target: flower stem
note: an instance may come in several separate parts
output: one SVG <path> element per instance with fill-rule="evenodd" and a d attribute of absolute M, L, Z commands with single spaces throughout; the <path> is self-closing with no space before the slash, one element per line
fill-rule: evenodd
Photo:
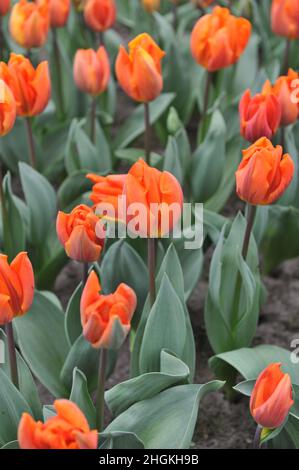
<path fill-rule="evenodd" d="M 34 140 L 32 128 L 32 124 L 31 119 L 30 117 L 26 117 L 25 120 L 27 132 L 28 140 L 29 151 L 30 163 L 32 167 L 32 168 L 36 169 L 36 154 Z"/>
<path fill-rule="evenodd" d="M 243 242 L 242 253 L 244 260 L 246 260 L 250 240 L 250 236 L 252 231 L 253 226 L 256 213 L 256 206 L 255 206 L 248 204 L 247 207 L 247 224 Z"/>
<path fill-rule="evenodd" d="M 62 118 L 64 117 L 64 101 L 63 97 L 62 80 L 61 59 L 58 41 L 57 38 L 57 32 L 56 28 L 52 28 L 53 38 L 53 46 L 55 61 L 56 62 L 57 80 L 58 84 L 57 89 L 59 106 Z"/>
<path fill-rule="evenodd" d="M 290 39 L 287 39 L 286 42 L 285 50 L 284 55 L 282 70 L 282 74 L 287 74 L 289 66 L 290 47 L 291 44 Z"/>
<path fill-rule="evenodd" d="M 83 289 L 86 283 L 88 278 L 89 267 L 89 264 L 87 262 L 83 262 L 83 265 L 82 280 Z"/>
<path fill-rule="evenodd" d="M 97 104 L 96 97 L 94 97 L 92 98 L 91 109 L 91 121 L 90 134 L 90 138 L 92 143 L 95 144 L 95 139 L 96 121 L 96 112 Z"/>
<path fill-rule="evenodd" d="M 145 131 L 145 159 L 146 163 L 150 165 L 150 117 L 149 103 L 144 103 L 144 113 Z"/>
<path fill-rule="evenodd" d="M 149 282 L 149 291 L 151 307 L 154 303 L 156 298 L 155 276 L 156 264 L 157 238 L 148 238 L 148 260 Z"/>
<path fill-rule="evenodd" d="M 104 410 L 105 402 L 104 398 L 105 390 L 105 386 L 106 370 L 108 353 L 107 349 L 100 349 L 99 364 L 98 384 L 97 393 L 97 428 L 100 432 L 103 428 L 104 420 Z"/>
<path fill-rule="evenodd" d="M 207 73 L 205 89 L 204 98 L 204 102 L 202 116 L 202 121 L 205 117 L 208 109 L 209 102 L 209 98 L 210 92 L 213 76 L 213 72 L 209 72 L 209 70 Z"/>
<path fill-rule="evenodd" d="M 257 426 L 254 437 L 253 442 L 253 449 L 259 449 L 261 445 L 260 441 L 261 437 L 261 435 L 263 428 L 259 425 L 257 425 Z"/>
<path fill-rule="evenodd" d="M 281 127 L 280 142 L 281 147 L 282 145 L 283 150 L 286 150 L 284 149 L 285 145 L 285 127 L 283 126 Z"/>
<path fill-rule="evenodd" d="M 96 49 L 97 49 L 101 46 L 105 46 L 104 34 L 103 31 L 101 31 L 96 33 Z"/>
<path fill-rule="evenodd" d="M 174 31 L 177 31 L 178 25 L 178 8 L 176 3 L 173 3 L 172 7 L 173 23 L 173 27 Z"/>
<path fill-rule="evenodd" d="M 10 368 L 11 380 L 13 384 L 14 384 L 16 388 L 19 388 L 19 380 L 17 363 L 16 348 L 15 350 L 14 338 L 12 322 L 8 322 L 10 323 L 7 323 L 5 328 L 7 337 L 8 347 L 9 358 Z"/>

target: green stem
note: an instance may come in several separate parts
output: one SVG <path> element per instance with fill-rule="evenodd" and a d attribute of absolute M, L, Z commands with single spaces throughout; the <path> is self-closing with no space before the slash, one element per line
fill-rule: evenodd
<path fill-rule="evenodd" d="M 155 273 L 156 269 L 156 259 L 157 243 L 157 239 L 155 238 L 148 238 L 148 261 L 149 283 L 149 291 L 151 307 L 153 305 L 156 299 Z"/>
<path fill-rule="evenodd" d="M 260 449 L 261 445 L 260 441 L 261 439 L 261 434 L 263 429 L 262 426 L 258 425 L 257 426 L 254 437 L 253 442 L 253 449 Z"/>
<path fill-rule="evenodd" d="M 65 115 L 64 108 L 63 90 L 61 63 L 61 59 L 58 41 L 57 36 L 57 32 L 56 28 L 52 28 L 53 38 L 53 47 L 56 66 L 57 74 L 57 80 L 58 84 L 57 89 L 59 105 L 62 117 Z"/>
<path fill-rule="evenodd" d="M 204 100 L 203 110 L 201 119 L 204 120 L 205 117 L 207 112 L 209 103 L 209 99 L 210 91 L 214 73 L 212 72 L 207 72 L 206 83 L 205 87 Z"/>
<path fill-rule="evenodd" d="M 282 74 L 287 74 L 289 66 L 289 65 L 290 47 L 291 43 L 290 39 L 287 39 L 286 42 L 285 50 L 284 55 L 282 70 Z"/>
<path fill-rule="evenodd" d="M 36 154 L 34 140 L 32 128 L 32 124 L 31 119 L 30 117 L 26 117 L 25 120 L 27 132 L 28 140 L 29 151 L 30 163 L 32 167 L 32 168 L 36 169 Z"/>
<path fill-rule="evenodd" d="M 283 126 L 282 125 L 281 130 L 280 144 L 282 147 L 284 151 L 285 149 L 284 150 L 285 145 L 285 127 Z"/>
<path fill-rule="evenodd" d="M 95 144 L 95 140 L 96 122 L 96 112 L 97 104 L 96 97 L 93 97 L 91 107 L 91 123 L 90 134 L 90 138 L 92 143 Z"/>
<path fill-rule="evenodd" d="M 100 31 L 96 33 L 96 49 L 97 49 L 101 46 L 105 46 L 104 32 L 102 31 Z"/>
<path fill-rule="evenodd" d="M 14 384 L 16 388 L 19 388 L 19 380 L 17 363 L 17 359 L 15 346 L 14 341 L 13 327 L 12 322 L 8 322 L 10 323 L 7 323 L 5 328 L 7 337 L 8 348 L 9 358 L 10 369 L 11 379 L 12 383 Z"/>
<path fill-rule="evenodd" d="M 178 25 L 178 8 L 175 2 L 172 6 L 173 22 L 173 27 L 174 31 L 177 31 Z"/>
<path fill-rule="evenodd" d="M 86 283 L 88 278 L 89 268 L 89 264 L 87 262 L 83 262 L 82 264 L 83 266 L 82 279 L 83 289 Z"/>
<path fill-rule="evenodd" d="M 104 423 L 104 414 L 105 402 L 104 398 L 105 390 L 105 384 L 106 372 L 108 352 L 107 349 L 100 349 L 99 366 L 98 380 L 97 397 L 97 427 L 98 431 L 102 431 Z"/>
<path fill-rule="evenodd" d="M 248 204 L 247 207 L 247 224 L 243 242 L 242 253 L 242 255 L 245 261 L 246 261 L 248 250 L 250 240 L 250 236 L 252 231 L 253 226 L 256 213 L 256 206 L 255 206 Z"/>
<path fill-rule="evenodd" d="M 144 112 L 145 132 L 145 160 L 148 165 L 150 165 L 150 150 L 151 152 L 150 143 L 150 114 L 149 105 L 148 103 L 144 103 Z"/>

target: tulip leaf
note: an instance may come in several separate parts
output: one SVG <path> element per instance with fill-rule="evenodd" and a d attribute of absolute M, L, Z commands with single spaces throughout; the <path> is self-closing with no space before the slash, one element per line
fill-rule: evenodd
<path fill-rule="evenodd" d="M 83 413 L 87 419 L 91 429 L 96 429 L 96 410 L 89 393 L 87 385 L 87 381 L 85 375 L 76 367 L 73 372 L 73 383 L 71 393 L 69 399 L 77 405 Z"/>
<path fill-rule="evenodd" d="M 113 431 L 108 433 L 104 432 L 100 434 L 100 449 L 123 449 L 121 450 L 128 449 L 144 449 L 144 445 L 142 441 L 132 432 L 117 432 Z"/>
<path fill-rule="evenodd" d="M 165 152 L 165 157 L 163 160 L 163 170 L 172 173 L 182 185 L 183 183 L 183 172 L 181 163 L 179 155 L 179 151 L 177 143 L 173 136 L 169 136 L 168 139 L 167 146 Z"/>
<path fill-rule="evenodd" d="M 119 432 L 133 432 L 144 444 L 146 449 L 180 449 L 189 448 L 191 443 L 197 419 L 199 403 L 206 393 L 212 392 L 217 390 L 223 386 L 223 382 L 214 381 L 203 385 L 181 385 L 165 390 L 153 397 L 136 403 L 113 420 L 111 424 L 104 430 L 104 433 Z"/>
<path fill-rule="evenodd" d="M 31 309 L 22 317 L 16 318 L 14 322 L 17 331 L 19 344 L 22 354 L 29 365 L 33 373 L 48 390 L 56 397 L 65 397 L 68 395 L 67 390 L 60 379 L 60 373 L 69 349 L 64 330 L 64 319 L 63 312 L 43 294 L 37 291 Z"/>
<path fill-rule="evenodd" d="M 59 207 L 63 210 L 68 209 L 68 211 L 72 209 L 75 201 L 80 196 L 85 192 L 91 189 L 92 184 L 91 181 L 86 178 L 87 170 L 79 170 L 70 174 L 63 182 L 60 187 L 58 191 L 58 199 Z"/>
<path fill-rule="evenodd" d="M 72 295 L 67 306 L 65 317 L 65 330 L 68 341 L 71 346 L 82 333 L 82 328 L 80 316 L 80 303 L 83 289 L 82 287 L 82 283 L 80 283 L 75 290 Z"/>
<path fill-rule="evenodd" d="M 19 445 L 17 440 L 9 442 L 2 447 L 1 446 L 1 450 L 12 450 L 19 449 Z"/>

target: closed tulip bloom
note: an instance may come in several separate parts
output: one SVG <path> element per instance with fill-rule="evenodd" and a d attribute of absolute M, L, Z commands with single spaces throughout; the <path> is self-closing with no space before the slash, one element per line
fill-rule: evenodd
<path fill-rule="evenodd" d="M 246 19 L 233 16 L 227 8 L 222 8 L 216 5 L 212 12 L 201 17 L 196 24 L 191 35 L 191 51 L 194 58 L 198 63 L 211 72 L 227 67 L 237 62 L 245 48 L 248 42 L 251 32 L 251 23 Z"/>
<path fill-rule="evenodd" d="M 55 400 L 54 405 L 57 415 L 51 417 L 44 423 L 40 421 L 35 421 L 29 413 L 23 413 L 18 429 L 18 441 L 21 449 L 97 449 L 98 445 L 98 430 L 90 430 L 88 422 L 84 415 L 77 405 L 71 401 L 65 399 Z"/>
<path fill-rule="evenodd" d="M 289 154 L 283 154 L 282 146 L 277 145 L 275 148 L 266 137 L 261 138 L 247 149 L 243 151 L 243 158 L 236 173 L 237 195 L 243 200 L 253 205 L 266 205 L 271 204 L 279 198 L 287 188 L 293 178 L 294 170 L 294 163 Z"/>
<path fill-rule="evenodd" d="M 10 8 L 10 0 L 0 0 L 0 16 L 5 16 L 8 12 Z"/>
<path fill-rule="evenodd" d="M 49 101 L 51 93 L 51 86 L 48 63 L 47 61 L 41 62 L 35 70 L 29 59 L 28 59 L 23 56 L 12 53 L 7 66 L 4 62 L 0 62 L 0 79 L 4 80 L 13 92 L 17 107 L 17 114 L 20 116 L 34 116 L 40 114 L 46 107 Z"/>
<path fill-rule="evenodd" d="M 16 42 L 17 43 L 24 48 L 28 49 L 42 47 L 45 43 L 47 39 L 49 30 L 50 21 L 48 0 L 41 0 L 38 2 L 29 2 L 26 0 L 21 0 L 13 6 L 10 18 L 9 27 L 11 35 Z"/>
<path fill-rule="evenodd" d="M 127 94 L 133 99 L 139 102 L 149 102 L 155 99 L 161 93 L 163 86 L 163 79 L 161 71 L 161 61 L 165 54 L 158 46 L 148 33 L 142 33 L 129 43 L 129 55 L 123 46 L 121 46 L 116 60 L 116 75 L 120 85 Z"/>
<path fill-rule="evenodd" d="M 70 12 L 71 4 L 71 0 L 50 0 L 49 4 L 50 14 L 50 21 L 51 27 L 59 28 L 60 27 L 64 27 L 68 19 Z"/>
<path fill-rule="evenodd" d="M 110 68 L 109 59 L 105 49 L 102 45 L 96 52 L 92 49 L 81 49 L 77 51 L 75 55 L 73 71 L 75 83 L 80 90 L 93 96 L 97 96 L 106 90 L 110 79 Z"/>
<path fill-rule="evenodd" d="M 11 90 L 4 81 L 0 79 L 0 136 L 3 136 L 10 132 L 14 125 L 16 117 L 16 105 L 15 100 L 13 94 Z"/>
<path fill-rule="evenodd" d="M 119 202 L 119 197 L 122 196 L 125 182 L 126 174 L 119 174 L 104 176 L 93 174 L 87 174 L 87 178 L 94 183 L 90 197 L 91 200 L 94 204 L 96 206 L 111 204 L 114 209 L 116 218 L 118 216 L 119 210 L 118 204 Z"/>
<path fill-rule="evenodd" d="M 281 363 L 274 363 L 266 367 L 258 377 L 251 395 L 250 404 L 250 410 L 253 417 L 258 424 L 265 428 L 272 429 L 280 427 L 284 422 L 288 415 L 290 409 L 294 403 L 292 396 L 292 387 L 290 375 L 281 371 Z"/>
<path fill-rule="evenodd" d="M 145 10 L 149 13 L 153 13 L 154 11 L 158 11 L 160 8 L 160 0 L 142 0 L 143 6 Z"/>
<path fill-rule="evenodd" d="M 298 80 L 299 74 L 293 70 L 289 68 L 288 75 L 279 77 L 273 86 L 272 90 L 277 98 L 281 108 L 281 115 L 280 126 L 286 126 L 293 123 L 297 120 L 299 111 L 298 104 L 292 102 L 291 96 L 294 90 L 291 83 L 295 80 Z"/>
<path fill-rule="evenodd" d="M 130 329 L 130 323 L 136 308 L 137 302 L 136 294 L 130 287 L 123 283 L 119 285 L 114 293 L 107 295 L 101 294 L 101 287 L 96 273 L 92 271 L 89 276 L 82 294 L 80 307 L 81 315 L 81 321 L 83 329 L 83 334 L 86 340 L 89 341 L 94 348 L 118 349 L 125 339 Z"/>
<path fill-rule="evenodd" d="M 102 32 L 112 27 L 116 20 L 116 5 L 114 0 L 87 0 L 84 6 L 84 18 L 86 23 L 93 31 L 98 32 Z"/>
<path fill-rule="evenodd" d="M 99 218 L 96 216 L 91 208 L 82 204 L 73 209 L 70 214 L 59 211 L 56 223 L 57 235 L 67 254 L 71 259 L 87 263 L 97 261 L 99 258 L 105 242 L 105 232 L 99 221 Z"/>
<path fill-rule="evenodd" d="M 24 315 L 30 308 L 32 304 L 34 295 L 34 275 L 32 266 L 26 252 L 20 252 L 9 265 L 7 255 L 0 254 L 0 325 L 3 325 L 12 321 L 16 317 Z"/>
<path fill-rule="evenodd" d="M 131 168 L 126 178 L 124 188 L 124 195 L 126 196 L 127 214 L 127 223 L 135 219 L 134 210 L 132 205 L 132 213 L 127 211 L 130 205 L 137 204 L 142 205 L 140 214 L 141 220 L 137 228 L 138 233 L 145 237 L 161 237 L 167 234 L 172 230 L 179 220 L 181 216 L 183 201 L 183 193 L 179 182 L 172 174 L 166 171 L 161 172 L 155 168 L 150 167 L 144 160 L 139 159 Z"/>
<path fill-rule="evenodd" d="M 278 99 L 273 92 L 270 82 L 268 80 L 264 86 L 262 92 L 252 97 L 251 96 L 250 90 L 246 90 L 241 99 L 239 104 L 240 124 L 240 132 L 243 137 L 250 142 L 254 142 L 261 137 L 264 136 L 270 139 L 276 132 L 280 124 L 281 116 L 281 106 Z"/>
<path fill-rule="evenodd" d="M 271 23 L 272 31 L 277 35 L 285 37 L 289 39 L 295 39 L 299 38 L 299 4 L 297 0 L 272 0 L 271 15 Z"/>

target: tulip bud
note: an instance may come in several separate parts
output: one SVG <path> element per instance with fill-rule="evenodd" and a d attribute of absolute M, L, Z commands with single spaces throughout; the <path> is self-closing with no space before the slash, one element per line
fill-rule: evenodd
<path fill-rule="evenodd" d="M 292 102 L 291 96 L 293 92 L 292 84 L 294 80 L 298 80 L 299 74 L 290 68 L 287 76 L 280 76 L 276 81 L 272 89 L 273 92 L 277 98 L 281 108 L 281 115 L 280 126 L 286 126 L 293 123 L 297 120 L 299 111 L 298 104 Z"/>
<path fill-rule="evenodd" d="M 163 86 L 163 80 L 161 72 L 161 60 L 166 53 L 160 49 L 150 35 L 142 33 L 129 43 L 129 55 L 123 46 L 121 46 L 116 60 L 116 75 L 120 85 L 127 94 L 133 99 L 140 102 L 148 102 L 154 100 L 161 93 Z"/>
<path fill-rule="evenodd" d="M 281 107 L 279 101 L 272 91 L 272 88 L 268 80 L 265 84 L 261 93 L 251 97 L 250 91 L 246 90 L 241 99 L 239 104 L 240 124 L 240 132 L 243 137 L 251 143 L 264 136 L 270 139 L 276 132 L 279 126 L 281 118 Z"/>
<path fill-rule="evenodd" d="M 270 141 L 266 138 L 262 137 L 247 149 L 243 151 L 243 158 L 236 173 L 237 195 L 243 200 L 253 205 L 266 205 L 271 204 L 280 198 L 289 185 L 293 177 L 294 171 L 294 164 L 289 154 L 283 154 L 283 150 L 281 146 L 274 147 Z"/>
<path fill-rule="evenodd" d="M 16 317 L 24 315 L 30 308 L 32 304 L 34 295 L 34 275 L 32 266 L 26 252 L 22 252 L 17 255 L 13 261 L 9 264 L 6 255 L 0 254 L 0 283 L 1 287 L 0 300 L 1 307 L 0 314 L 0 324 L 3 325 L 12 321 Z"/>
<path fill-rule="evenodd" d="M 86 23 L 93 31 L 98 32 L 102 32 L 112 27 L 116 20 L 116 5 L 114 0 L 87 0 L 84 6 L 84 18 Z"/>
<path fill-rule="evenodd" d="M 105 232 L 98 218 L 90 207 L 82 204 L 74 208 L 70 214 L 67 214 L 59 211 L 56 224 L 57 234 L 60 241 L 69 257 L 74 260 L 88 263 L 96 261 L 99 259 L 105 240 Z"/>
<path fill-rule="evenodd" d="M 10 0 L 0 0 L 0 16 L 5 16 L 8 12 L 10 8 Z"/>
<path fill-rule="evenodd" d="M 110 68 L 109 59 L 105 49 L 102 45 L 97 52 L 92 49 L 81 49 L 76 52 L 73 69 L 74 79 L 77 86 L 80 90 L 93 96 L 97 96 L 105 91 L 107 88 L 110 77 Z"/>
<path fill-rule="evenodd" d="M 259 425 L 265 428 L 272 429 L 280 427 L 285 421 L 294 402 L 292 395 L 292 387 L 290 375 L 282 372 L 280 368 L 282 363 L 273 363 L 268 366 L 262 371 L 257 380 L 251 395 L 250 404 L 250 410 L 253 418 Z"/>
<path fill-rule="evenodd" d="M 248 42 L 251 32 L 251 24 L 247 19 L 234 17 L 227 8 L 223 8 L 216 6 L 212 12 L 201 17 L 196 24 L 191 35 L 191 51 L 194 58 L 197 62 L 211 72 L 230 66 L 238 61 Z"/>
<path fill-rule="evenodd" d="M 166 171 L 162 172 L 146 164 L 144 160 L 139 159 L 131 168 L 126 178 L 124 188 L 124 194 L 126 197 L 127 213 L 126 211 L 127 222 L 129 230 L 134 232 L 133 222 L 136 220 L 135 211 L 139 212 L 138 223 L 136 228 L 138 235 L 146 237 L 161 237 L 169 233 L 175 226 L 178 222 L 181 216 L 183 201 L 183 194 L 181 186 L 175 177 L 170 173 Z M 137 205 L 141 206 L 138 209 Z M 135 205 L 136 211 L 134 209 Z"/>
<path fill-rule="evenodd" d="M 83 329 L 83 334 L 86 340 L 90 342 L 94 348 L 117 349 L 121 346 L 127 335 L 130 329 L 130 323 L 136 308 L 137 302 L 137 298 L 135 293 L 130 287 L 125 284 L 121 283 L 113 294 L 106 295 L 100 294 L 101 288 L 96 272 L 92 271 L 89 276 L 82 294 L 80 307 L 81 315 L 81 321 Z"/>
<path fill-rule="evenodd" d="M 271 13 L 271 23 L 272 31 L 276 34 L 280 36 L 286 37 L 289 39 L 295 39 L 299 38 L 299 5 L 298 1 L 290 0 L 272 0 Z"/>
<path fill-rule="evenodd" d="M 145 10 L 149 13 L 153 13 L 154 11 L 158 11 L 160 8 L 160 0 L 142 0 L 143 6 Z"/>
<path fill-rule="evenodd" d="M 12 91 L 2 79 L 0 79 L 0 136 L 6 135 L 13 127 L 15 122 L 16 116 L 16 105 L 14 97 Z"/>
<path fill-rule="evenodd" d="M 71 0 L 50 0 L 49 6 L 50 12 L 50 21 L 51 27 L 60 28 L 60 27 L 64 27 L 68 19 L 70 12 L 71 4 Z"/>
<path fill-rule="evenodd" d="M 51 91 L 51 85 L 48 65 L 47 61 L 41 62 L 35 70 L 29 59 L 28 59 L 23 56 L 12 53 L 9 61 L 7 65 L 3 62 L 0 63 L 0 78 L 9 86 L 13 93 L 17 107 L 17 114 L 20 116 L 34 116 L 40 114 L 45 108 L 49 102 Z"/>
<path fill-rule="evenodd" d="M 51 417 L 44 423 L 40 421 L 36 421 L 27 413 L 23 413 L 18 429 L 18 441 L 20 449 L 97 449 L 98 445 L 98 430 L 90 430 L 88 422 L 84 415 L 77 405 L 71 401 L 65 399 L 55 400 L 54 405 L 57 415 Z"/>
<path fill-rule="evenodd" d="M 14 5 L 11 13 L 9 25 L 10 32 L 13 38 L 18 44 L 24 48 L 29 49 L 36 47 L 42 47 L 47 40 L 50 22 L 49 9 L 48 0 L 40 0 L 38 3 L 34 2 L 29 2 L 26 0 L 19 0 L 19 2 Z"/>

